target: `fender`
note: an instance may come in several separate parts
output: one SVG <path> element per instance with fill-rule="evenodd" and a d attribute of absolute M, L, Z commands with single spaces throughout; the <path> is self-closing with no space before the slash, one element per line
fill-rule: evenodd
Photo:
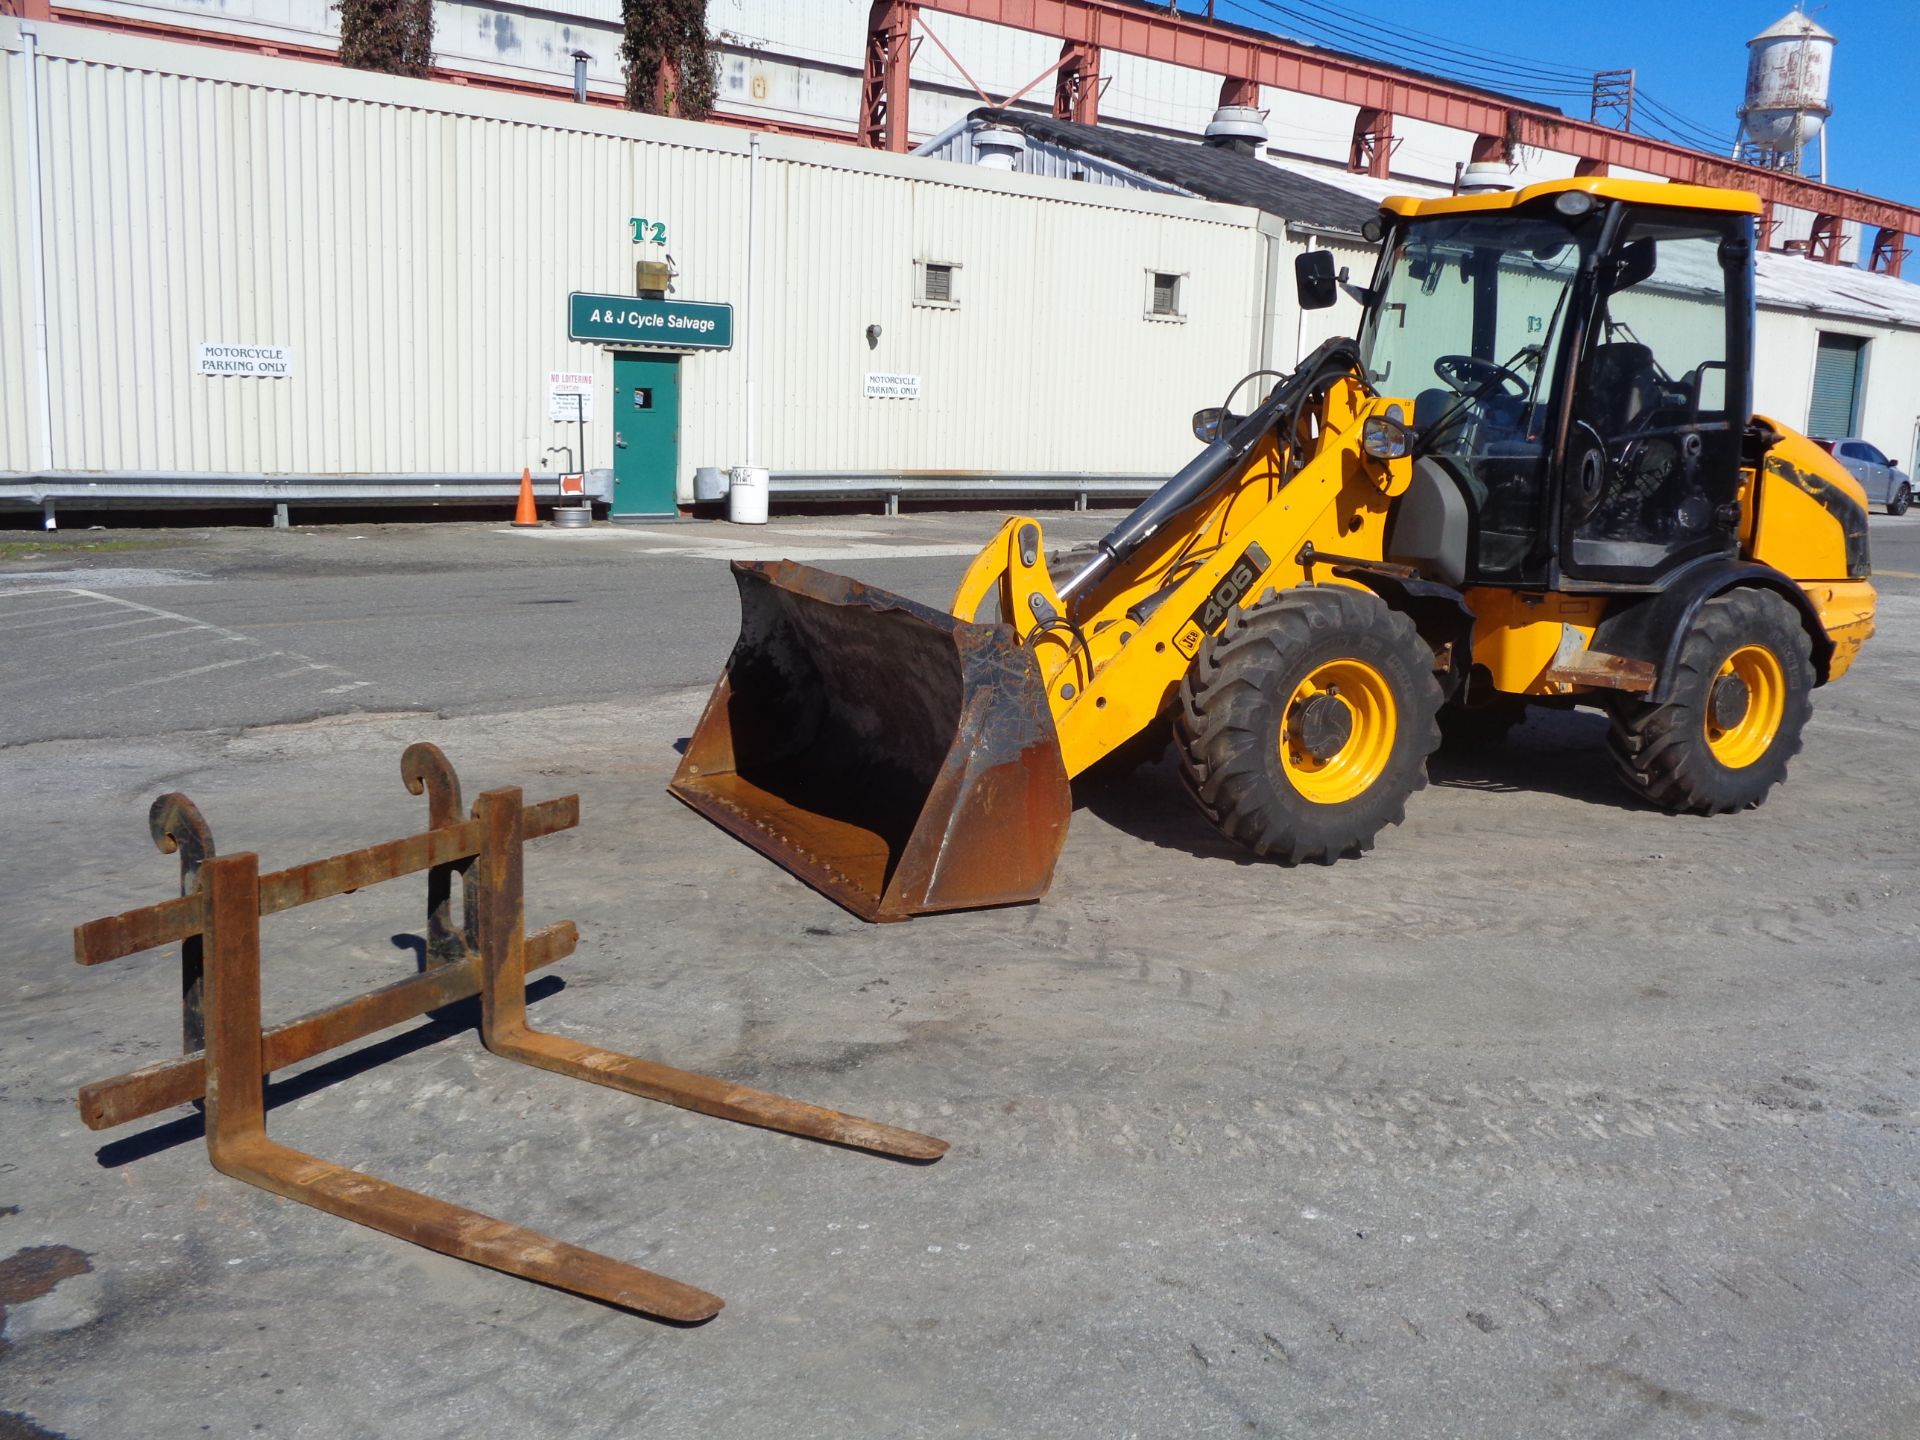
<path fill-rule="evenodd" d="M 1440 657 L 1446 655 L 1449 663 L 1440 678 L 1446 695 L 1451 699 L 1471 668 L 1475 618 L 1458 589 L 1446 583 L 1359 566 L 1336 565 L 1335 573 L 1374 592 L 1389 608 L 1407 614 L 1436 655 L 1436 670 L 1440 669 Z"/>
<path fill-rule="evenodd" d="M 1668 703 L 1681 649 L 1698 610 L 1710 599 L 1735 588 L 1752 587 L 1776 591 L 1793 604 L 1811 640 L 1816 684 L 1826 684 L 1834 647 L 1814 607 L 1799 584 L 1779 570 L 1757 562 L 1705 556 L 1675 570 L 1658 593 L 1611 611 L 1598 625 L 1590 649 L 1654 663 L 1659 677 L 1647 700 L 1657 704 Z"/>

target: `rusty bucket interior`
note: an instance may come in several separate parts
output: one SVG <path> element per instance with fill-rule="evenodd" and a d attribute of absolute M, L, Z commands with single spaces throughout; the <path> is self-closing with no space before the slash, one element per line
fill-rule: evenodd
<path fill-rule="evenodd" d="M 734 562 L 742 609 L 741 634 L 669 788 L 675 796 L 865 920 L 899 920 L 923 913 L 1032 901 L 1045 893 L 1070 820 L 1070 789 L 1038 668 L 1009 626 L 968 623 L 899 596 L 798 563 Z"/>

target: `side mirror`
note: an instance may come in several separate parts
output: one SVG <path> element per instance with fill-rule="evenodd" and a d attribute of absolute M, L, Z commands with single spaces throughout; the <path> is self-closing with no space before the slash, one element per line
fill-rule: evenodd
<path fill-rule="evenodd" d="M 1304 310 L 1316 310 L 1328 308 L 1336 303 L 1339 293 L 1339 283 L 1335 256 L 1328 250 L 1310 250 L 1302 253 L 1295 258 L 1296 283 L 1299 307 Z"/>
<path fill-rule="evenodd" d="M 1195 438 L 1206 444 L 1211 444 L 1223 437 L 1229 425 L 1235 419 L 1226 408 L 1212 407 L 1195 411 L 1192 418 L 1192 428 Z"/>
<path fill-rule="evenodd" d="M 1644 237 L 1628 244 L 1620 251 L 1614 263 L 1613 273 L 1607 284 L 1607 293 L 1611 295 L 1631 288 L 1652 276 L 1657 266 L 1656 243 L 1652 237 Z"/>

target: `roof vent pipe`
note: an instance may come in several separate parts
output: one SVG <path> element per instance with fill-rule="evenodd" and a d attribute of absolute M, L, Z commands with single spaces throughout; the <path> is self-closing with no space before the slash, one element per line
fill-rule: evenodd
<path fill-rule="evenodd" d="M 1511 169 L 1504 161 L 1476 161 L 1466 165 L 1460 170 L 1456 193 L 1465 194 L 1482 194 L 1514 190 L 1516 186 Z"/>
<path fill-rule="evenodd" d="M 1205 131 L 1205 141 L 1209 146 L 1251 156 L 1256 155 L 1270 138 L 1266 122 L 1267 112 L 1252 106 L 1223 105 L 1216 110 Z"/>
<path fill-rule="evenodd" d="M 982 168 L 1004 171 L 1013 171 L 1019 168 L 1019 162 L 1026 149 L 1026 138 L 1022 132 L 1012 126 L 987 124 L 979 126 L 973 130 L 971 138 L 975 154 L 975 163 Z"/>

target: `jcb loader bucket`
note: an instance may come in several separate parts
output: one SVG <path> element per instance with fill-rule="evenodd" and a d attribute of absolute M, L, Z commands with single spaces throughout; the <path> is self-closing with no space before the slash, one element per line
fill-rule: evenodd
<path fill-rule="evenodd" d="M 923 913 L 1031 901 L 1046 893 L 1072 811 L 1069 785 L 1037 665 L 1008 627 L 964 622 L 888 592 L 797 563 L 734 562 L 742 606 L 741 634 L 670 786 L 671 793 L 857 915 L 879 922 Z"/>

